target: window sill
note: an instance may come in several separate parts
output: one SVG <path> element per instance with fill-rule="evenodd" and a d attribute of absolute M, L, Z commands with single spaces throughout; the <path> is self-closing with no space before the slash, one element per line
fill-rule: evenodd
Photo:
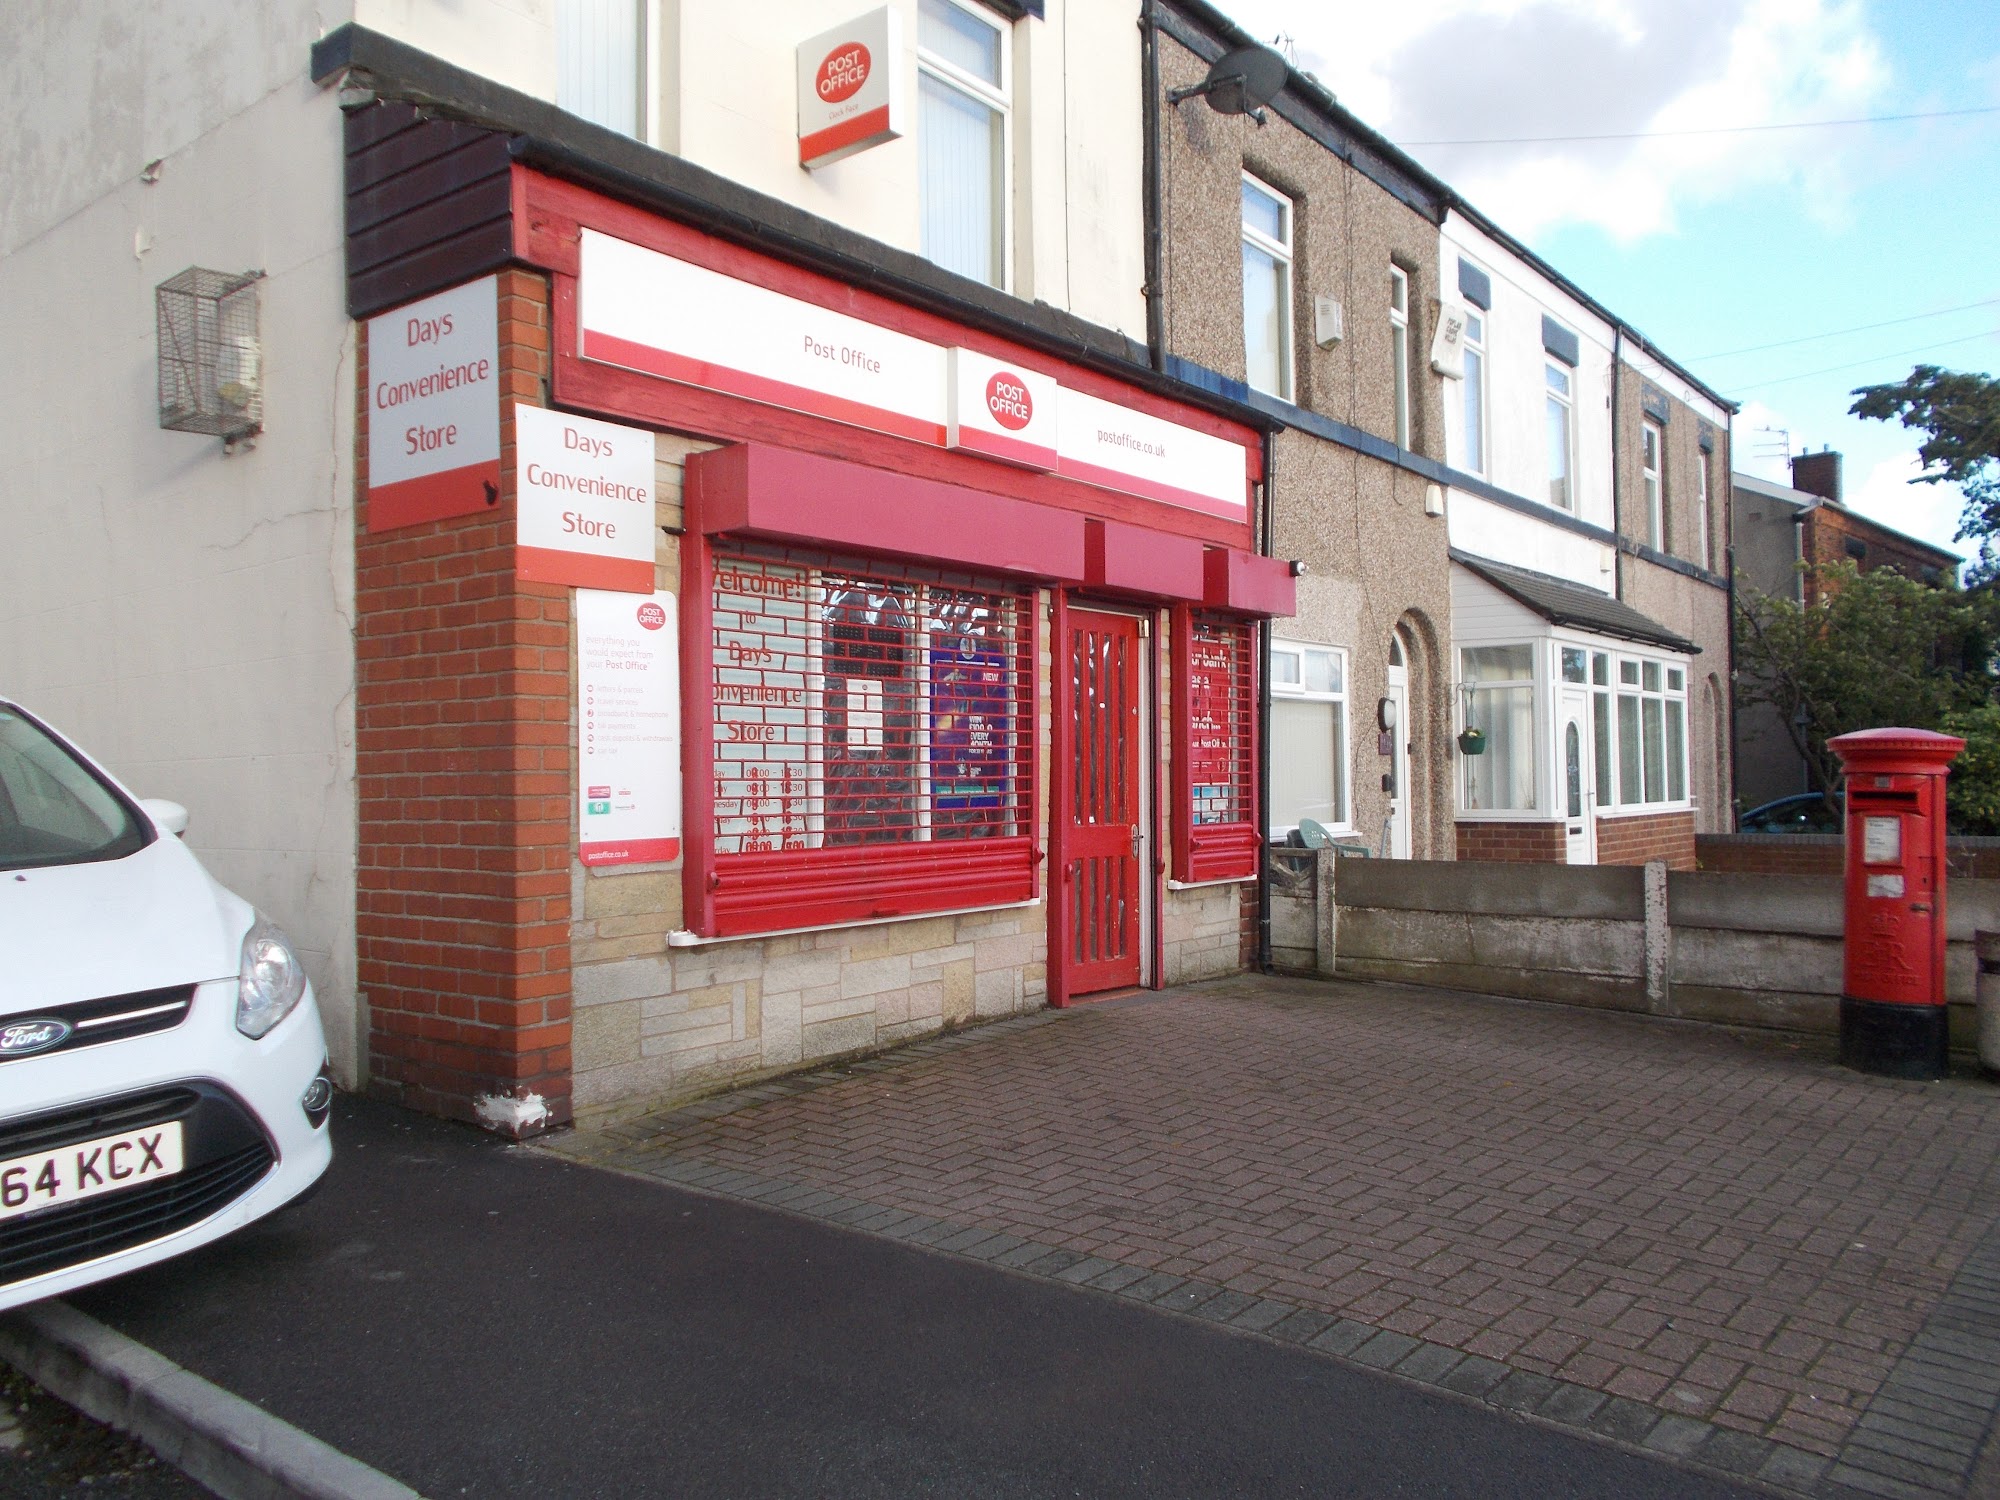
<path fill-rule="evenodd" d="M 1253 883 L 1258 877 L 1254 874 L 1209 880 L 1185 881 L 1169 878 L 1166 884 L 1167 891 L 1174 892 L 1206 889 L 1219 886 L 1238 885 Z"/>
<path fill-rule="evenodd" d="M 1027 909 L 1043 904 L 1041 897 L 1006 903 L 920 911 L 886 917 L 860 919 L 810 926 L 772 929 L 749 933 L 734 933 L 709 936 L 682 929 L 671 931 L 665 936 L 668 949 L 691 948 L 727 943 L 757 942 L 767 939 L 925 920 L 933 918 Z"/>

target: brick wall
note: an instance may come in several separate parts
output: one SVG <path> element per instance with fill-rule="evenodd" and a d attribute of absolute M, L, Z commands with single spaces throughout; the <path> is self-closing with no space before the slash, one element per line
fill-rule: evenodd
<path fill-rule="evenodd" d="M 1460 860 L 1523 863 L 1566 863 L 1566 839 L 1563 824 L 1525 821 L 1491 822 L 1459 821 L 1456 826 L 1457 836 L 1456 858 Z"/>
<path fill-rule="evenodd" d="M 1696 841 L 1700 869 L 1720 872 L 1754 874 L 1838 875 L 1843 871 L 1844 841 L 1840 835 L 1765 834 L 1699 835 Z M 1952 838 L 1947 841 L 1947 871 L 1953 878 L 2000 879 L 2000 838 Z"/>
<path fill-rule="evenodd" d="M 539 275 L 511 269 L 499 280 L 502 487 L 491 511 L 369 535 L 366 529 L 366 402 L 357 402 L 356 751 L 360 820 L 357 883 L 357 983 L 368 1009 L 369 1089 L 403 1104 L 524 1134 L 570 1117 L 570 605 L 566 588 L 521 583 L 513 576 L 513 399 L 540 402 L 549 370 L 548 293 Z M 363 331 L 358 394 L 369 384 Z"/>
<path fill-rule="evenodd" d="M 1664 860 L 1671 870 L 1693 870 L 1697 868 L 1694 816 L 1692 810 L 1615 818 L 1599 817 L 1596 824 L 1597 862 L 1601 865 L 1640 865 L 1652 860 Z"/>

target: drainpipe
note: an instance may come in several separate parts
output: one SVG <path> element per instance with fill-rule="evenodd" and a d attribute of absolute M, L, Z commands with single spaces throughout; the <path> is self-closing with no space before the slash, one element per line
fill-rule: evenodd
<path fill-rule="evenodd" d="M 1256 637 L 1259 664 L 1257 705 L 1258 753 L 1258 792 L 1256 810 L 1261 852 L 1258 868 L 1258 972 L 1268 973 L 1271 968 L 1271 888 L 1269 831 L 1272 702 L 1270 682 L 1272 623 L 1268 616 L 1258 621 Z M 1262 437 L 1264 484 L 1261 511 L 1261 534 L 1256 540 L 1259 553 L 1272 557 L 1275 502 L 1275 434 L 1267 430 Z"/>
<path fill-rule="evenodd" d="M 1146 0 L 1141 9 L 1142 65 L 1142 155 L 1146 321 L 1147 348 L 1151 365 L 1156 371 L 1164 369 L 1163 247 L 1163 218 L 1161 168 L 1161 130 L 1159 42 L 1156 0 Z"/>

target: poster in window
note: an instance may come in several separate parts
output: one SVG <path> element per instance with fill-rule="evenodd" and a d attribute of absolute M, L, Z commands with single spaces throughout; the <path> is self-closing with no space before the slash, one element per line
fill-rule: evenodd
<path fill-rule="evenodd" d="M 717 563 L 713 617 L 715 852 L 753 853 L 803 849 L 817 844 L 819 810 L 812 682 L 815 616 L 812 579 L 806 568 L 759 560 L 724 560 Z"/>
<path fill-rule="evenodd" d="M 999 809 L 1006 805 L 1010 767 L 1010 672 L 1004 643 L 967 633 L 936 638 L 930 656 L 931 684 L 931 770 L 934 808 L 938 814 Z"/>
<path fill-rule="evenodd" d="M 642 598 L 629 593 L 582 589 L 576 595 L 578 629 L 579 859 L 587 866 L 667 862 L 680 856 L 682 828 L 679 680 L 675 595 L 661 592 Z"/>

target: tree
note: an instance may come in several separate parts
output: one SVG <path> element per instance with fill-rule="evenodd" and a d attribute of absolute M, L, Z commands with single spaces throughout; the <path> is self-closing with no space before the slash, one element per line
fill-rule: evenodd
<path fill-rule="evenodd" d="M 1902 382 L 1857 388 L 1850 413 L 1867 419 L 1894 420 L 1929 434 L 1917 452 L 1926 470 L 1913 483 L 1956 482 L 1962 486 L 1964 505 L 1956 538 L 1977 541 L 1980 550 L 1969 581 L 1974 586 L 1989 586 L 2000 578 L 2000 380 L 1981 374 L 1947 371 L 1921 364 Z"/>
<path fill-rule="evenodd" d="M 1996 705 L 1993 657 L 2000 634 L 2000 592 L 1930 587 L 1884 567 L 1864 574 L 1845 561 L 1820 568 L 1816 602 L 1809 605 L 1747 589 L 1739 600 L 1736 665 L 1738 706 L 1772 705 L 1821 789 L 1840 785 L 1839 757 L 1827 749 L 1827 740 L 1853 730 L 1890 726 L 1930 729 L 1963 736 L 1969 741 L 1948 782 L 1949 812 L 1956 832 L 2000 833 L 2000 705 Z"/>

